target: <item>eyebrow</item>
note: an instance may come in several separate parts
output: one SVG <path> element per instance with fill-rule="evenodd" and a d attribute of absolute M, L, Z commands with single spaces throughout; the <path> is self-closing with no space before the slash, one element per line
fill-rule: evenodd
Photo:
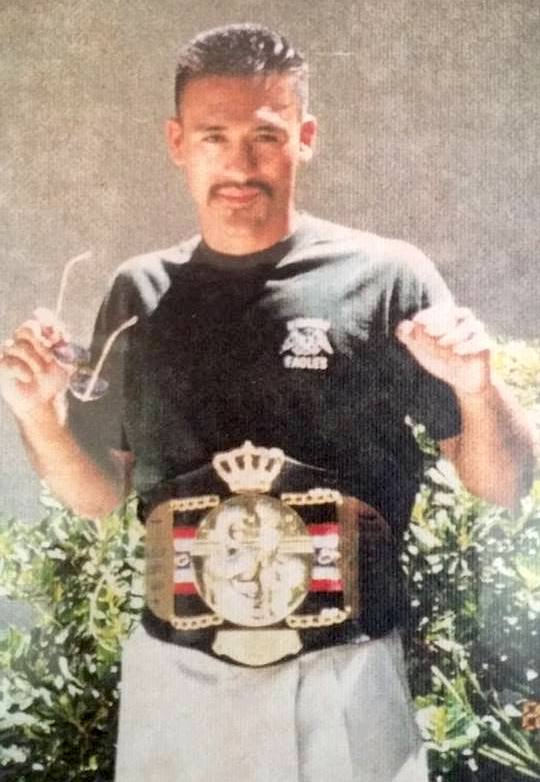
<path fill-rule="evenodd" d="M 229 126 L 220 124 L 203 124 L 195 125 L 195 132 L 219 132 L 227 130 Z M 282 131 L 283 127 L 277 123 L 275 124 L 266 122 L 255 126 L 254 130 L 258 131 L 275 132 Z"/>
<path fill-rule="evenodd" d="M 267 131 L 274 132 L 279 131 L 284 129 L 280 124 L 267 123 L 256 126 L 255 130 L 260 131 Z"/>
<path fill-rule="evenodd" d="M 212 132 L 221 131 L 226 129 L 224 125 L 217 125 L 199 124 L 195 126 L 195 131 L 200 132 Z"/>

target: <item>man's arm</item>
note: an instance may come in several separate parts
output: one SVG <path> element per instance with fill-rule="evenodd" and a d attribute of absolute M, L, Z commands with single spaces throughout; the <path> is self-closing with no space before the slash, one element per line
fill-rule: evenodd
<path fill-rule="evenodd" d="M 55 496 L 76 512 L 90 518 L 98 519 L 115 509 L 128 491 L 128 482 L 125 478 L 127 462 L 111 457 L 112 475 L 117 474 L 118 478 L 113 478 L 101 470 L 80 448 L 64 422 L 63 400 L 72 368 L 62 366 L 55 359 L 51 348 L 65 338 L 60 324 L 35 318 L 23 324 L 3 346 L 0 362 L 0 390 L 4 399 L 13 412 L 32 463 L 40 477 L 45 480 Z"/>
<path fill-rule="evenodd" d="M 515 509 L 530 486 L 534 464 L 532 431 L 525 414 L 501 381 L 492 376 L 490 342 L 481 323 L 466 309 L 445 304 L 431 307 L 418 313 L 413 319 L 404 321 L 398 326 L 397 335 L 424 369 L 453 387 L 459 404 L 463 427 L 459 436 L 441 441 L 441 452 L 453 462 L 466 488 L 483 499 Z"/>
<path fill-rule="evenodd" d="M 466 488 L 473 493 L 489 501 L 512 508 L 516 506 L 520 498 L 526 494 L 531 484 L 534 464 L 531 432 L 525 415 L 503 383 L 494 379 L 489 387 L 477 395 L 473 394 L 458 396 L 462 420 L 462 432 L 460 436 L 440 441 L 441 453 L 453 462 Z"/>
<path fill-rule="evenodd" d="M 64 504 L 80 515 L 94 519 L 99 519 L 111 512 L 118 506 L 128 491 L 128 487 L 122 478 L 119 464 L 117 479 L 114 480 L 102 471 L 80 448 L 65 425 L 60 422 L 58 414 L 54 408 L 36 410 L 32 415 L 20 417 L 17 420 L 28 455 L 39 476 L 45 481 L 53 494 Z"/>

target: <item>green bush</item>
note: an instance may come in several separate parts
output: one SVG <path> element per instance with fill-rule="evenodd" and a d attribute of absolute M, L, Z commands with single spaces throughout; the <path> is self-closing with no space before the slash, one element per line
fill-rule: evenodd
<path fill-rule="evenodd" d="M 540 701 L 540 645 L 538 641 L 540 606 L 540 480 L 536 480 L 517 517 L 471 496 L 462 487 L 450 464 L 433 459 L 428 467 L 405 541 L 402 559 L 408 578 L 415 620 L 410 629 L 410 678 L 420 726 L 428 745 L 433 781 L 458 782 L 469 779 L 506 780 L 540 779 L 540 732 L 522 729 L 522 708 L 527 701 Z M 500 347 L 495 358 L 496 367 L 529 412 L 537 428 L 540 421 L 540 346 L 511 341 Z M 417 433 L 422 443 L 422 429 Z"/>
<path fill-rule="evenodd" d="M 450 465 L 436 459 L 432 446 L 425 441 L 429 464 L 403 549 L 403 565 L 409 581 L 414 620 L 409 629 L 409 664 L 419 723 L 429 748 L 433 781 L 458 782 L 469 779 L 514 781 L 540 777 L 539 732 L 525 731 L 521 725 L 522 705 L 529 700 L 539 700 L 537 619 L 540 612 L 540 479 L 535 482 L 518 518 L 475 499 L 462 489 Z M 119 648 L 136 622 L 142 606 L 142 529 L 135 517 L 134 501 L 129 501 L 121 512 L 110 516 L 100 528 L 69 513 L 44 492 L 45 517 L 36 525 L 5 519 L 0 524 L 0 594 L 31 603 L 35 612 L 35 624 L 28 631 L 9 627 L 0 640 L 0 780 L 14 782 L 105 782 L 112 779 L 118 696 Z M 496 357 L 497 368 L 538 421 L 540 390 L 540 347 L 517 342 L 505 344 Z"/>
<path fill-rule="evenodd" d="M 449 466 L 441 463 L 428 471 L 405 544 L 403 560 L 409 580 L 416 621 L 411 639 L 410 674 L 420 725 L 429 748 L 434 780 L 461 782 L 473 772 L 486 780 L 540 778 L 540 748 L 538 734 L 521 729 L 523 703 L 539 699 L 538 618 L 540 611 L 540 481 L 536 482 L 531 497 L 524 503 L 522 515 L 515 520 L 501 510 L 479 502 L 459 488 Z M 495 776 L 494 764 L 503 765 L 508 771 Z"/>
<path fill-rule="evenodd" d="M 35 626 L 27 631 L 10 628 L 0 640 L 0 767 L 0 780 L 20 782 L 94 782 L 112 779 L 116 725 L 120 647 L 138 618 L 143 602 L 142 563 L 142 528 L 135 516 L 134 502 L 129 502 L 121 513 L 112 515 L 99 527 L 70 513 L 44 492 L 45 516 L 37 526 L 14 520 L 4 521 L 0 528 L 0 594 L 30 602 L 36 614 Z"/>

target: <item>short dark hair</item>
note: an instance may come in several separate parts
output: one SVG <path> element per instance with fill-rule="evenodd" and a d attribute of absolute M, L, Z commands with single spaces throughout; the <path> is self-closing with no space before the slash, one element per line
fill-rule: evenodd
<path fill-rule="evenodd" d="M 306 109 L 308 94 L 308 67 L 302 54 L 293 48 L 285 37 L 261 25 L 245 23 L 228 25 L 202 32 L 186 45 L 181 52 L 177 63 L 175 85 L 175 107 L 179 113 L 182 94 L 188 82 L 197 78 L 215 75 L 238 76 L 249 76 L 264 73 L 292 74 L 295 78 L 295 85 L 302 109 Z"/>

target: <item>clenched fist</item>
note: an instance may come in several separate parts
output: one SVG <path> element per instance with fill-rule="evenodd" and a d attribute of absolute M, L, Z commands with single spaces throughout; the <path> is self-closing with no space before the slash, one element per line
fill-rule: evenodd
<path fill-rule="evenodd" d="M 404 320 L 397 327 L 396 336 L 409 350 L 421 366 L 434 376 L 446 382 L 454 388 L 456 393 L 471 394 L 482 393 L 491 383 L 490 356 L 490 340 L 486 333 L 483 325 L 468 309 L 445 303 L 428 308 L 419 312 L 410 320 Z"/>

